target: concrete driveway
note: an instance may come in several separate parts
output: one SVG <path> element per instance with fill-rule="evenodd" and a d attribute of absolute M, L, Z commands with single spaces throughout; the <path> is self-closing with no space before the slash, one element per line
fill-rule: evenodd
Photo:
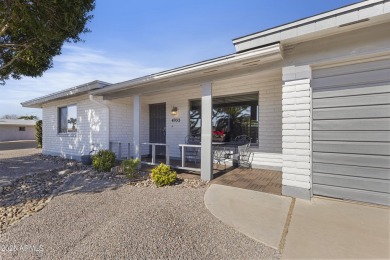
<path fill-rule="evenodd" d="M 355 203 L 331 199 L 314 197 L 311 201 L 292 198 L 254 191 L 220 185 L 212 184 L 205 194 L 205 204 L 212 214 L 228 225 L 260 242 L 280 250 L 284 259 L 355 259 L 359 258 L 390 259 L 390 207 Z"/>

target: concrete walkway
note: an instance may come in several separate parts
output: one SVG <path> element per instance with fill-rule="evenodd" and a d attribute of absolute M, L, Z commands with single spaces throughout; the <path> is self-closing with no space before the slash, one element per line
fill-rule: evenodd
<path fill-rule="evenodd" d="M 250 237 L 256 240 L 281 251 L 283 259 L 311 259 L 315 258 L 326 259 L 332 258 L 347 259 L 365 258 L 390 259 L 390 208 L 346 202 L 322 198 L 314 198 L 310 201 L 296 199 L 221 185 L 212 184 L 206 192 L 204 199 L 206 206 L 212 214 L 223 222 Z"/>

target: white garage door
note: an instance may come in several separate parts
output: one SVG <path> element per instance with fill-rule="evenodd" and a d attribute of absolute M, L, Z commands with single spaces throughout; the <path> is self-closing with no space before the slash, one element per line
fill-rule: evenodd
<path fill-rule="evenodd" d="M 369 62 L 317 70 L 313 72 L 313 194 L 380 204 L 390 205 L 390 60 Z"/>

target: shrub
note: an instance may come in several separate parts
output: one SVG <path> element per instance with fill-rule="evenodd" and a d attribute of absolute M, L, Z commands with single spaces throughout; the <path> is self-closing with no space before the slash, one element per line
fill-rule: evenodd
<path fill-rule="evenodd" d="M 35 135 L 37 144 L 37 148 L 42 148 L 42 120 L 38 120 L 36 123 L 35 127 L 36 133 Z"/>
<path fill-rule="evenodd" d="M 95 170 L 99 171 L 100 172 L 107 172 L 111 170 L 111 169 L 115 164 L 116 157 L 114 152 L 113 152 L 109 150 L 100 150 L 96 155 L 92 155 L 92 164 Z"/>
<path fill-rule="evenodd" d="M 156 185 L 160 187 L 166 185 L 170 185 L 174 183 L 177 175 L 175 171 L 171 171 L 170 166 L 164 165 L 166 164 L 161 163 L 160 165 L 152 169 L 152 173 L 151 175 L 152 179 L 156 184 Z"/>
<path fill-rule="evenodd" d="M 134 178 L 136 175 L 138 169 L 139 163 L 140 165 L 140 161 L 137 157 L 137 159 L 133 159 L 123 160 L 121 164 L 121 167 L 123 172 L 126 176 L 126 177 L 130 178 Z"/>

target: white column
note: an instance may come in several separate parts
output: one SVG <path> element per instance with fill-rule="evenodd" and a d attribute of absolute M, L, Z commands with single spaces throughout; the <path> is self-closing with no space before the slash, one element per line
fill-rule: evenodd
<path fill-rule="evenodd" d="M 305 199 L 311 199 L 312 178 L 311 167 L 311 85 L 311 79 L 312 75 L 310 66 L 291 66 L 283 68 L 283 98 L 282 102 L 283 114 L 283 160 L 282 191 L 283 195 Z"/>
<path fill-rule="evenodd" d="M 201 180 L 211 180 L 213 177 L 213 171 L 212 162 L 213 164 L 212 155 L 212 85 L 211 81 L 206 83 L 201 84 L 201 92 L 202 96 L 201 101 L 202 124 L 201 129 Z"/>
<path fill-rule="evenodd" d="M 135 95 L 133 98 L 133 140 L 134 154 L 135 158 L 141 159 L 140 142 L 140 128 L 141 124 L 140 120 L 141 116 L 141 104 L 140 95 Z"/>

